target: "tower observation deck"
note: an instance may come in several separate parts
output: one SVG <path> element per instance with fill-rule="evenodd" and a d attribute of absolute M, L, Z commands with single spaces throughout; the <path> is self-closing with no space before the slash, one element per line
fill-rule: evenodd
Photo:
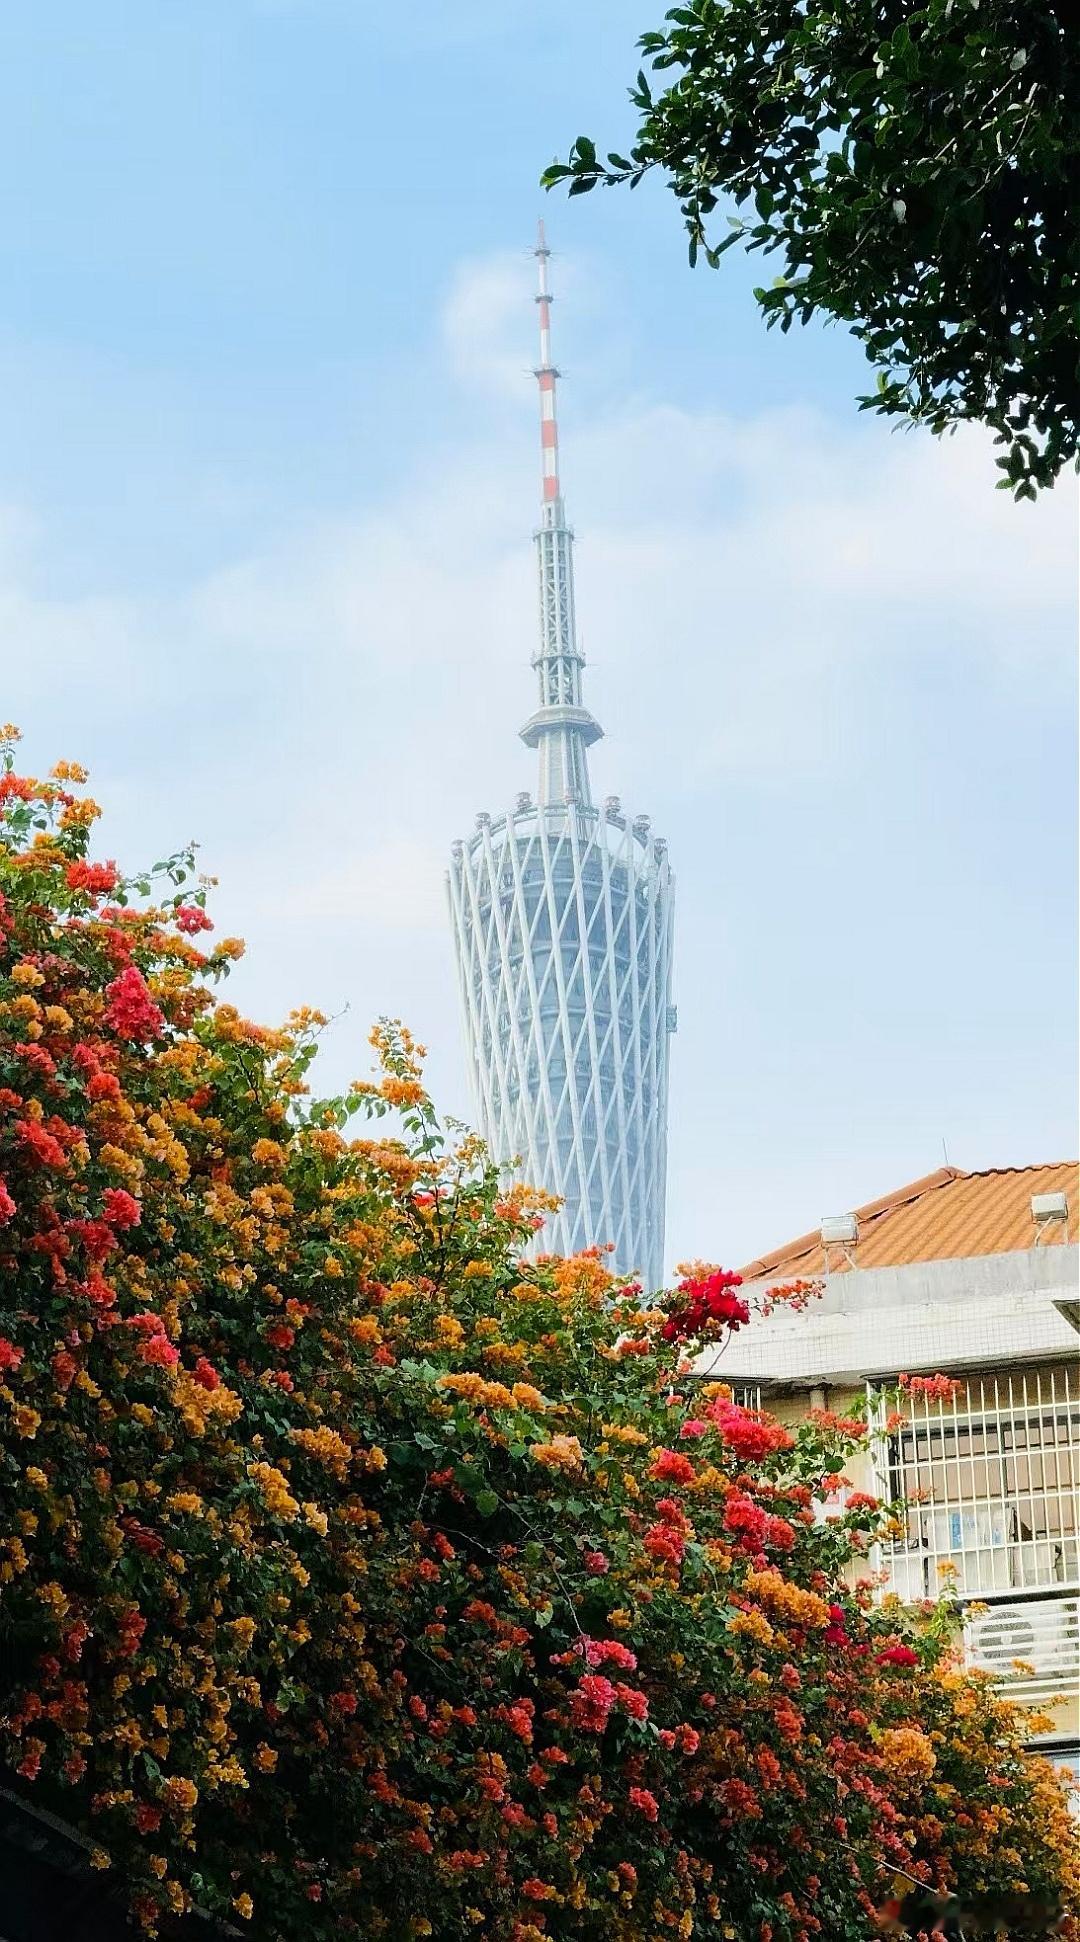
<path fill-rule="evenodd" d="M 503 817 L 479 816 L 472 837 L 453 846 L 448 885 L 469 1070 L 478 1125 L 495 1159 L 526 1181 L 561 1196 L 563 1205 L 538 1238 L 539 1249 L 568 1253 L 610 1243 L 615 1271 L 640 1276 L 648 1290 L 660 1286 L 663 1273 L 669 1050 L 675 1015 L 671 1000 L 673 881 L 664 840 L 651 835 L 648 817 L 626 815 L 615 796 L 593 805 L 587 751 L 603 732 L 583 703 L 581 651 L 575 621 L 573 543 L 561 493 L 556 406 L 557 371 L 551 358 L 549 252 L 541 222 L 537 239 L 542 503 L 537 545 L 541 637 L 533 661 L 538 683 L 537 705 L 520 734 L 540 759 L 536 799 L 524 793 Z"/>

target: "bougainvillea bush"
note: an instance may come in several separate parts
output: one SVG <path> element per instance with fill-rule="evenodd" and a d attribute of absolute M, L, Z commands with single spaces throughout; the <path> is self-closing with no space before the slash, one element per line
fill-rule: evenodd
<path fill-rule="evenodd" d="M 85 1830 L 146 1930 L 172 1932 L 193 1905 L 270 1942 L 316 1937 L 703 1938 L 791 1942 L 870 1936 L 894 1884 L 922 1883 L 976 1902 L 1022 1896 L 1050 1929 L 1075 1866 L 1062 1797 L 1050 1769 L 1022 1752 L 1023 1721 L 952 1663 L 941 1624 L 913 1627 L 848 1584 L 882 1513 L 865 1497 L 827 1526 L 813 1512 L 863 1435 L 860 1424 L 819 1417 L 796 1437 L 710 1381 L 687 1387 L 687 1353 L 752 1320 L 730 1277 L 693 1269 L 666 1303 L 615 1285 L 598 1257 L 526 1262 L 540 1203 L 501 1188 L 474 1139 L 441 1136 L 406 1032 L 380 1030 L 381 1077 L 319 1104 L 305 1090 L 319 1020 L 303 1013 L 275 1032 L 248 1023 L 213 991 L 238 946 L 214 942 L 190 856 L 172 859 L 141 885 L 88 855 L 94 811 L 70 766 L 40 784 L 18 777 L 9 756 L 0 784 L 0 1506 L 0 1753 L 9 1785 Z M 355 1137 L 353 1113 L 395 1118 Z"/>

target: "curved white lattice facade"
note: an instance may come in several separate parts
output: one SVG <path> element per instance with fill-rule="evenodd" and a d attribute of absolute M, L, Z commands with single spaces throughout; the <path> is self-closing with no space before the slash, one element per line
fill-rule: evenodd
<path fill-rule="evenodd" d="M 546 1225 L 539 1243 L 547 1251 L 569 1252 L 611 1242 L 616 1270 L 639 1273 L 649 1289 L 661 1285 L 663 1262 L 673 891 L 665 844 L 618 813 L 574 804 L 523 809 L 494 823 L 484 817 L 471 841 L 454 846 L 449 885 L 470 1071 L 480 1129 L 496 1159 L 518 1161 L 518 1176 L 562 1195 L 564 1205 Z"/>
<path fill-rule="evenodd" d="M 591 800 L 587 750 L 603 733 L 582 702 L 583 657 L 576 631 L 572 531 L 567 521 L 559 480 L 555 367 L 551 360 L 547 249 L 541 224 L 538 238 L 542 508 L 536 542 L 540 621 L 537 706 L 520 735 L 539 757 L 537 802 L 523 794 L 512 814 L 495 821 L 483 814 L 470 841 L 454 844 L 449 889 L 470 1072 L 479 1127 L 497 1163 L 516 1166 L 521 1179 L 562 1197 L 563 1208 L 545 1227 L 537 1248 L 565 1253 L 610 1244 L 619 1274 L 639 1274 L 650 1290 L 661 1285 L 663 1265 L 669 1034 L 674 1027 L 671 987 L 673 883 L 663 840 L 650 837 L 648 818 L 627 819 L 613 796 L 597 811 Z"/>

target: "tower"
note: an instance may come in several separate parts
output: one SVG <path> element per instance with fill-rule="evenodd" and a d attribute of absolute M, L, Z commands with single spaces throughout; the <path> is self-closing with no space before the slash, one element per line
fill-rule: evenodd
<path fill-rule="evenodd" d="M 536 539 L 539 579 L 538 705 L 521 730 L 521 739 L 539 754 L 537 799 L 523 793 L 504 816 L 479 815 L 472 837 L 453 845 L 448 884 L 469 1070 L 479 1128 L 497 1162 L 514 1162 L 518 1177 L 561 1196 L 563 1207 L 545 1226 L 539 1244 L 545 1251 L 569 1252 L 610 1243 L 616 1272 L 640 1275 L 648 1289 L 659 1287 L 663 1272 L 669 1047 L 676 1016 L 671 1001 L 673 881 L 664 840 L 651 835 L 648 817 L 625 815 L 616 796 L 593 805 L 587 751 L 603 732 L 582 701 L 582 655 L 575 623 L 573 545 L 560 486 L 556 400 L 557 370 L 551 358 L 549 254 L 541 221 L 537 239 L 542 505 Z"/>

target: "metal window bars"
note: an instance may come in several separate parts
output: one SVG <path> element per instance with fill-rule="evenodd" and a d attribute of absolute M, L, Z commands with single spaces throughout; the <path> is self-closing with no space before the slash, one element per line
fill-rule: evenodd
<path fill-rule="evenodd" d="M 903 1427 L 883 1438 L 884 1406 L 880 1392 L 870 1385 L 871 1419 L 880 1433 L 875 1443 L 876 1489 L 879 1496 L 903 1505 L 904 1535 L 880 1547 L 879 1564 L 886 1574 L 885 1588 L 907 1601 L 937 1598 L 947 1577 L 962 1598 L 1068 1590 L 1080 1584 L 1080 1383 L 1074 1366 L 970 1374 L 950 1399 L 910 1395 L 905 1402 Z"/>

